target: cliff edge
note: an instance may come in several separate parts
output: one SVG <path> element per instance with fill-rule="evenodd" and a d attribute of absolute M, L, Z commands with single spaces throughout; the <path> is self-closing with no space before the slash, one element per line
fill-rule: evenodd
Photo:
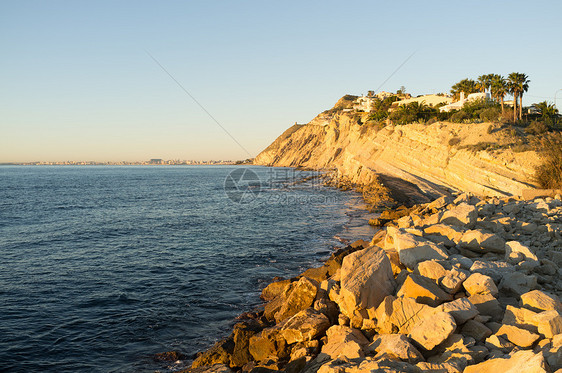
<path fill-rule="evenodd" d="M 293 125 L 255 158 L 254 164 L 270 166 L 303 167 L 319 170 L 334 170 L 340 176 L 359 186 L 382 181 L 391 183 L 397 180 L 405 181 L 413 184 L 428 197 L 434 198 L 447 193 L 450 189 L 468 192 L 481 196 L 502 196 L 521 195 L 523 190 L 535 187 L 533 180 L 534 171 L 540 160 L 535 151 L 522 151 L 508 129 L 493 123 L 462 123 L 436 122 L 431 124 L 417 123 L 405 125 L 383 125 L 369 120 L 369 113 L 361 112 L 350 109 L 337 110 L 337 106 L 333 109 L 323 112 L 306 125 Z"/>

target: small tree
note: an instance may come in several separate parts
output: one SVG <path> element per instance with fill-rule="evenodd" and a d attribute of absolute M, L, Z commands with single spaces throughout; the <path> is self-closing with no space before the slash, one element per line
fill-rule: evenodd
<path fill-rule="evenodd" d="M 556 124 L 558 116 L 558 110 L 553 104 L 549 104 L 547 101 L 543 101 L 532 105 L 540 114 L 542 120 L 547 124 L 552 125 Z"/>

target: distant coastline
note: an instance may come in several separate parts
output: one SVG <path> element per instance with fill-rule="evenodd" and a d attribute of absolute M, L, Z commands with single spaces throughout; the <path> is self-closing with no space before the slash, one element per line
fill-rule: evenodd
<path fill-rule="evenodd" d="M 15 166 L 19 165 L 34 166 L 51 166 L 55 165 L 72 166 L 101 166 L 105 165 L 118 166 L 148 166 L 189 165 L 247 165 L 252 164 L 252 159 L 240 160 L 235 161 L 229 160 L 210 160 L 206 161 L 188 160 L 175 160 L 153 159 L 146 161 L 110 161 L 106 162 L 90 161 L 45 161 L 23 162 L 0 162 L 0 166 Z"/>

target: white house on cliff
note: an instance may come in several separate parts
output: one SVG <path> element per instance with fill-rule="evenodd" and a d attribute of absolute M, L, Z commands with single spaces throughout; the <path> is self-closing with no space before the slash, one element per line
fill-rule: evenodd
<path fill-rule="evenodd" d="M 459 110 L 463 107 L 466 102 L 474 100 L 489 100 L 492 98 L 488 92 L 482 92 L 469 94 L 466 98 L 464 92 L 461 92 L 459 101 L 440 107 L 440 112 L 449 112 L 453 110 Z"/>

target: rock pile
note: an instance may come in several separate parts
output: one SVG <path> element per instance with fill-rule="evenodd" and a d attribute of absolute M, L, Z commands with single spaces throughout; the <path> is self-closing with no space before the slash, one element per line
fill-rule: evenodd
<path fill-rule="evenodd" d="M 560 197 L 526 201 L 520 198 L 491 198 L 482 200 L 467 193 L 455 197 L 442 197 L 430 203 L 413 207 L 405 216 L 391 222 L 377 233 L 370 243 L 360 241 L 335 252 L 322 267 L 309 269 L 296 278 L 274 282 L 263 290 L 262 296 L 267 302 L 263 310 L 235 326 L 233 334 L 197 357 L 190 372 L 265 372 L 269 371 L 333 373 L 372 372 L 562 372 L 562 282 L 560 266 L 562 262 L 562 201 Z"/>

